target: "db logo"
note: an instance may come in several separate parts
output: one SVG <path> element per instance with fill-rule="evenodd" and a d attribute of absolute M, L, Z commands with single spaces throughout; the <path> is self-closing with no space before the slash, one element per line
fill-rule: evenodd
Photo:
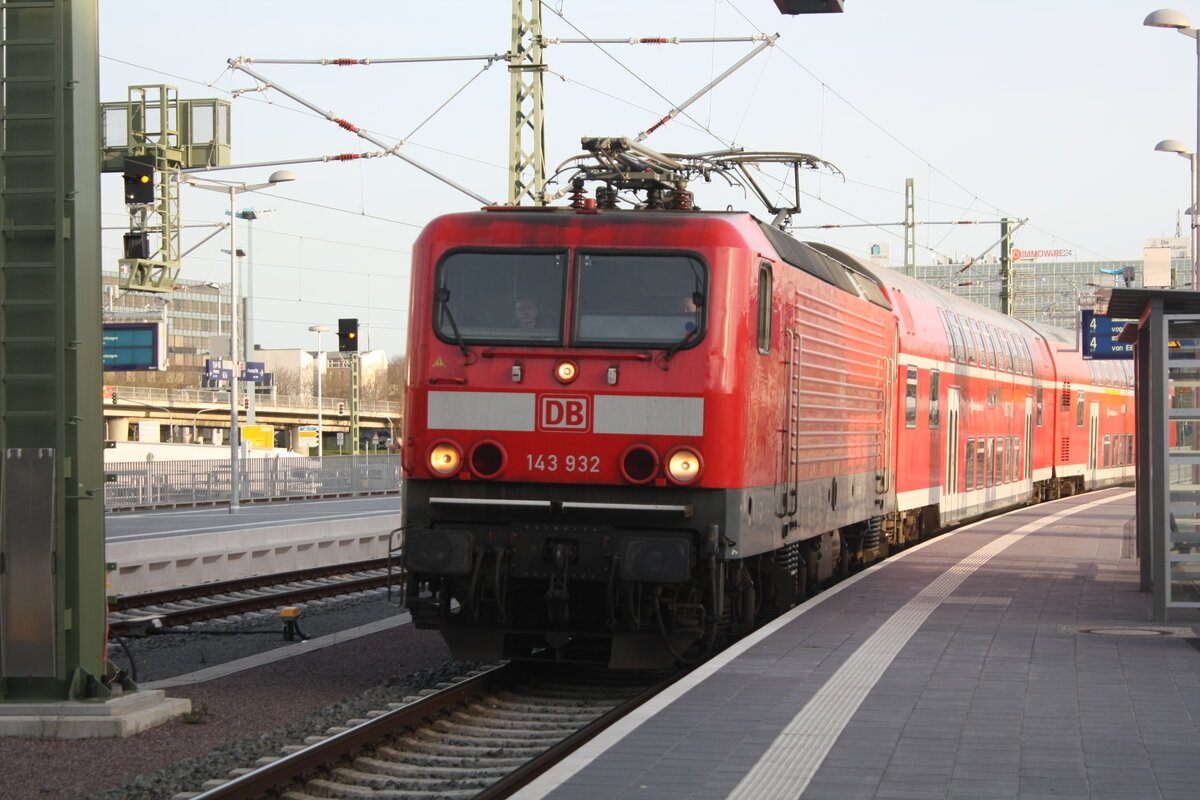
<path fill-rule="evenodd" d="M 539 399 L 539 407 L 538 430 L 569 430 L 586 431 L 591 426 L 589 397 L 574 395 L 542 395 Z"/>

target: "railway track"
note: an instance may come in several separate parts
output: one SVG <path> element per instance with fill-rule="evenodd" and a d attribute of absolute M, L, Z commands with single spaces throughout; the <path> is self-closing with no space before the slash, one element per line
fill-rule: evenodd
<path fill-rule="evenodd" d="M 336 797 L 369 798 L 373 796 L 395 800 L 439 798 L 501 798 L 509 795 L 683 675 L 685 671 L 653 677 L 571 666 L 513 663 L 480 671 L 425 696 L 410 699 L 309 739 L 285 755 L 219 784 L 212 782 L 192 800 L 244 800 L 267 797 L 307 800 Z"/>
<path fill-rule="evenodd" d="M 389 559 L 381 558 L 315 568 L 215 582 L 114 598 L 109 601 L 109 628 L 115 635 L 126 636 L 164 628 L 176 627 L 330 597 L 389 586 L 398 580 L 398 573 L 389 569 Z"/>

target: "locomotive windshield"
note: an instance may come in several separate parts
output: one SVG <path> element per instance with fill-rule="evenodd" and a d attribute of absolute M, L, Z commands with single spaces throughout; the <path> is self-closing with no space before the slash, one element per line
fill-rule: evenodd
<path fill-rule="evenodd" d="M 672 347 L 699 337 L 706 288 L 704 267 L 697 258 L 680 255 L 583 254 L 578 258 L 575 321 L 572 343 L 580 345 L 660 346 Z"/>
<path fill-rule="evenodd" d="M 703 262 L 689 255 L 585 253 L 577 255 L 572 282 L 572 322 L 569 341 L 572 345 L 598 347 L 656 347 L 680 349 L 698 341 L 703 325 L 708 276 Z M 564 325 L 568 258 L 566 253 L 493 251 L 485 252 L 457 251 L 446 256 L 439 267 L 433 317 L 435 330 L 444 341 L 477 344 L 561 345 L 566 343 Z"/>
<path fill-rule="evenodd" d="M 562 338 L 562 311 L 566 273 L 566 253 L 526 253 L 494 251 L 490 252 L 455 252 L 446 257 L 440 267 L 438 279 L 439 292 L 434 311 L 434 325 L 441 337 L 449 341 L 462 340 L 469 343 L 506 343 L 557 344 Z"/>

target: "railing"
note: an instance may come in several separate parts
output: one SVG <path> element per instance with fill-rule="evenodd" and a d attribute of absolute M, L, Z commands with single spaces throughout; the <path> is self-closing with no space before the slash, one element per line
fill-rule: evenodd
<path fill-rule="evenodd" d="M 119 398 L 166 403 L 208 404 L 229 403 L 229 391 L 201 389 L 170 389 L 134 386 L 117 386 L 116 390 Z M 310 409 L 317 409 L 317 397 L 308 395 L 279 395 L 256 395 L 256 402 L 261 405 Z M 361 412 L 399 417 L 402 404 L 394 401 L 375 401 L 361 400 L 359 406 Z M 324 396 L 321 403 L 322 409 L 336 410 L 340 402 L 349 405 L 348 398 Z"/>
<path fill-rule="evenodd" d="M 373 494 L 399 491 L 401 478 L 400 455 L 375 455 L 308 457 L 282 456 L 239 460 L 239 498 L 242 503 L 259 500 Z M 104 469 L 106 475 L 105 510 L 228 503 L 230 494 L 230 464 L 228 459 L 210 460 L 170 460 L 106 463 Z"/>

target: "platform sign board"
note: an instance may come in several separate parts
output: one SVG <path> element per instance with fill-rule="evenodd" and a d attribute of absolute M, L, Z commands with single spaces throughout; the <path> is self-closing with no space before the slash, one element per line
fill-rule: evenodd
<path fill-rule="evenodd" d="M 318 446 L 318 428 L 314 425 L 301 425 L 298 429 L 298 443 L 300 447 L 308 447 L 310 448 Z"/>
<path fill-rule="evenodd" d="M 242 440 L 255 448 L 271 448 L 274 444 L 274 427 L 267 425 L 241 425 L 240 428 Z"/>
<path fill-rule="evenodd" d="M 107 371 L 160 371 L 168 369 L 168 358 L 165 325 L 161 322 L 140 323 L 104 323 L 102 334 L 102 368 Z"/>
<path fill-rule="evenodd" d="M 234 367 L 234 361 L 226 359 L 216 359 L 208 358 L 205 363 L 205 377 L 211 380 L 218 380 L 227 381 L 231 379 Z M 239 373 L 239 381 L 260 383 L 265 378 L 265 362 L 237 362 Z"/>
<path fill-rule="evenodd" d="M 1082 310 L 1082 351 L 1085 359 L 1121 359 L 1132 360 L 1134 356 L 1134 345 L 1130 343 L 1123 343 L 1115 341 L 1125 325 L 1136 320 L 1116 319 L 1096 315 L 1092 310 Z"/>

